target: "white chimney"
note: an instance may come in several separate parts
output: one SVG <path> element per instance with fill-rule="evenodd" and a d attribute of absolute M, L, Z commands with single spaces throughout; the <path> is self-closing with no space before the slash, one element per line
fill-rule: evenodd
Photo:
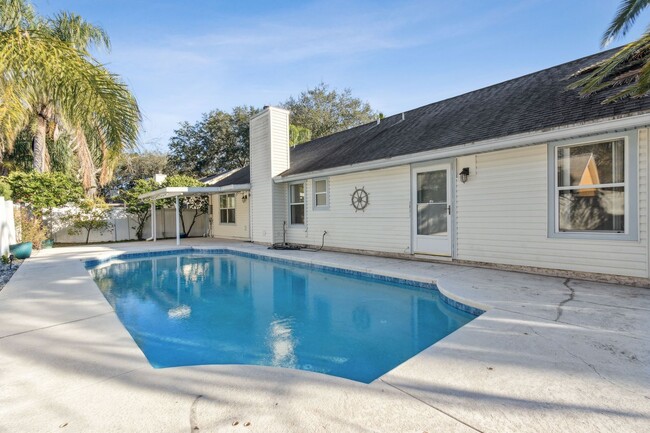
<path fill-rule="evenodd" d="M 287 217 L 288 209 L 287 185 L 274 183 L 272 178 L 288 169 L 290 165 L 289 140 L 289 111 L 274 107 L 265 107 L 263 111 L 252 118 L 250 122 L 250 166 L 251 190 L 250 211 L 251 241 L 265 243 L 273 243 L 282 241 L 282 226 Z"/>

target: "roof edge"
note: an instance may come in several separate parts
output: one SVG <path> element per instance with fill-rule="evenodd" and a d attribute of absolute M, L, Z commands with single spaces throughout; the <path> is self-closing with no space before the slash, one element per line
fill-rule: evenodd
<path fill-rule="evenodd" d="M 392 157 L 301 173 L 292 174 L 285 176 L 281 174 L 273 178 L 275 183 L 281 183 L 297 181 L 318 177 L 324 177 L 391 167 L 439 159 L 462 156 L 468 154 L 482 153 L 511 148 L 545 143 L 597 134 L 600 134 L 650 126 L 650 111 L 609 118 L 603 118 L 588 122 L 560 126 L 553 128 L 494 138 L 476 142 L 471 142 L 444 148 Z"/>

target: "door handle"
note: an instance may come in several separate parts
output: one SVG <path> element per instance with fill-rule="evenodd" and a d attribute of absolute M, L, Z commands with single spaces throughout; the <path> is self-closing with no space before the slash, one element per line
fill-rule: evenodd
<path fill-rule="evenodd" d="M 451 215 L 451 205 L 449 205 L 447 206 L 448 214 L 449 215 Z"/>

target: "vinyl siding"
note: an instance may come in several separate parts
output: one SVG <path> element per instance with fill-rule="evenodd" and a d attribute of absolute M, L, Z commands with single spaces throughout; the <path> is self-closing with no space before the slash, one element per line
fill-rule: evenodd
<path fill-rule="evenodd" d="M 311 179 L 305 182 L 305 226 L 289 226 L 287 233 L 288 242 L 320 246 L 323 233 L 326 229 L 325 246 L 395 253 L 410 253 L 410 167 L 406 165 L 392 168 L 328 177 L 329 208 L 316 210 L 313 206 L 313 183 Z M 351 195 L 357 187 L 364 187 L 369 194 L 369 204 L 365 211 L 356 211 L 351 204 Z M 288 197 L 283 204 L 288 209 Z"/>
<path fill-rule="evenodd" d="M 271 178 L 286 170 L 289 166 L 289 111 L 270 107 L 259 115 L 251 120 L 251 137 L 250 142 L 251 156 L 251 189 L 250 220 L 252 240 L 256 242 L 269 243 L 277 242 L 281 237 L 284 204 L 286 200 L 284 196 L 284 186 L 275 185 Z"/>
<path fill-rule="evenodd" d="M 239 192 L 235 194 L 235 224 L 222 224 L 220 220 L 219 194 L 211 196 L 211 201 L 213 209 L 212 237 L 218 238 L 239 239 L 250 240 L 249 222 L 250 212 L 249 208 L 250 200 L 243 201 L 244 196 L 249 196 L 249 192 Z"/>
<path fill-rule="evenodd" d="M 251 196 L 250 212 L 251 216 L 251 236 L 254 241 L 268 243 L 272 242 L 272 220 L 268 210 L 272 208 L 271 178 L 270 137 L 269 115 L 263 114 L 251 120 L 250 138 Z"/>
<path fill-rule="evenodd" d="M 456 182 L 456 258 L 462 260 L 611 274 L 648 278 L 648 130 L 639 130 L 638 163 L 639 239 L 635 241 L 549 238 L 547 232 L 548 196 L 547 145 L 537 145 L 457 158 L 457 168 L 470 167 L 470 180 L 464 184 Z"/>

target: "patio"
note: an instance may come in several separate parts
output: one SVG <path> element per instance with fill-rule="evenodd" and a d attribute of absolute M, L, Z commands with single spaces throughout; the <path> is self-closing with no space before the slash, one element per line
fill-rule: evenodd
<path fill-rule="evenodd" d="M 203 366 L 153 370 L 83 266 L 82 260 L 130 251 L 176 248 L 174 240 L 47 249 L 23 264 L 0 294 L 0 432 L 124 432 L 181 432 L 194 431 L 303 432 L 307 431 L 356 432 L 594 432 L 599 431 L 646 432 L 650 421 L 650 290 L 646 289 L 438 263 L 418 262 L 329 252 L 273 251 L 258 245 L 209 239 L 186 239 L 182 247 L 224 247 L 408 278 L 436 280 L 442 292 L 455 299 L 490 311 L 368 385 L 309 372 L 253 366 Z"/>

